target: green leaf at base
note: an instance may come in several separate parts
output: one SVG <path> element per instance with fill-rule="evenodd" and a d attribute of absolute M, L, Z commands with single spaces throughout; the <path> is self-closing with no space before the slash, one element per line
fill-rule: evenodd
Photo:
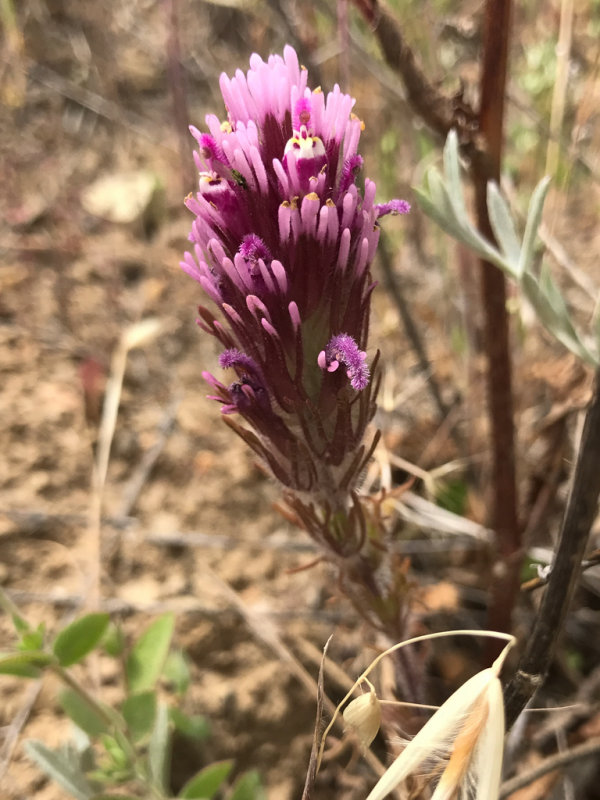
<path fill-rule="evenodd" d="M 68 667 L 78 662 L 94 649 L 101 639 L 109 623 L 109 615 L 104 613 L 92 613 L 76 620 L 60 632 L 53 643 L 53 651 L 62 667 Z"/>
<path fill-rule="evenodd" d="M 211 800 L 227 778 L 233 767 L 233 761 L 229 760 L 214 763 L 204 768 L 188 781 L 179 794 L 178 798 Z"/>

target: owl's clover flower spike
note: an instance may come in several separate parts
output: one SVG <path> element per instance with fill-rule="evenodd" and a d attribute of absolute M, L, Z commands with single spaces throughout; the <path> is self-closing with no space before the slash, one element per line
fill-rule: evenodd
<path fill-rule="evenodd" d="M 317 503 L 325 498 L 331 509 L 346 507 L 369 450 L 362 441 L 375 409 L 377 355 L 368 350 L 370 298 L 374 285 L 369 271 L 379 237 L 378 219 L 386 214 L 407 213 L 409 204 L 401 200 L 375 205 L 375 184 L 366 178 L 363 191 L 357 181 L 364 161 L 357 151 L 363 123 L 351 113 L 355 101 L 336 86 L 328 94 L 308 88 L 308 74 L 289 45 L 281 55 L 271 55 L 265 62 L 256 54 L 251 57 L 249 72 L 219 79 L 228 118 L 206 117 L 207 133 L 190 128 L 199 148 L 194 156 L 199 175 L 198 189 L 185 200 L 195 218 L 190 235 L 191 248 L 180 266 L 200 284 L 217 311 L 200 306 L 198 324 L 223 345 L 219 365 L 233 374 L 230 384 L 204 372 L 223 414 L 279 480 L 292 492 L 311 492 Z"/>

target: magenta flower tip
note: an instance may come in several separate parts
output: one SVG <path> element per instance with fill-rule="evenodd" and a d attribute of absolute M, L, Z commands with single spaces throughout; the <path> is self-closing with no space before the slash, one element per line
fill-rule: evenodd
<path fill-rule="evenodd" d="M 250 357 L 236 348 L 229 348 L 219 355 L 219 365 L 224 369 L 236 367 L 245 372 L 255 375 L 259 375 L 259 369 L 255 361 Z"/>
<path fill-rule="evenodd" d="M 258 235 L 252 233 L 245 236 L 242 241 L 240 246 L 239 251 L 243 258 L 255 268 L 260 258 L 266 263 L 270 263 L 272 259 L 270 252 L 263 241 Z"/>
<path fill-rule="evenodd" d="M 321 369 L 326 369 L 331 372 L 336 371 L 340 364 L 344 365 L 347 370 L 347 376 L 350 380 L 351 386 L 357 391 L 361 391 L 367 387 L 370 379 L 370 372 L 366 360 L 366 352 L 360 350 L 355 340 L 349 334 L 340 334 L 332 337 L 326 347 L 325 351 L 321 351 L 318 357 L 318 363 Z"/>
<path fill-rule="evenodd" d="M 411 209 L 410 205 L 407 201 L 400 199 L 395 199 L 386 203 L 376 204 L 374 207 L 377 213 L 377 218 L 390 214 L 392 215 L 405 214 L 409 213 Z"/>

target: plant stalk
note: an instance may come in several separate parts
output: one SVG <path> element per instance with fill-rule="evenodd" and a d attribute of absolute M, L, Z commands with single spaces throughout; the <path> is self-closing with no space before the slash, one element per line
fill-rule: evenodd
<path fill-rule="evenodd" d="M 571 488 L 562 524 L 552 569 L 533 629 L 516 672 L 505 690 L 507 725 L 511 726 L 537 690 L 543 683 L 548 672 L 580 572 L 590 531 L 597 514 L 600 489 L 600 369 L 595 377 L 592 401 L 587 410 Z"/>
<path fill-rule="evenodd" d="M 488 623 L 489 629 L 507 632 L 511 629 L 512 610 L 518 594 L 521 536 L 517 513 L 517 494 L 515 464 L 515 440 L 509 319 L 506 306 L 507 295 L 505 277 L 495 266 L 482 260 L 480 264 L 482 301 L 485 317 L 485 347 L 487 362 L 487 381 L 488 413 L 491 427 L 493 503 L 492 508 L 492 524 L 496 532 L 500 562 L 492 583 Z M 502 157 L 504 107 L 511 19 L 511 0 L 488 0 L 485 8 L 483 26 L 483 50 L 480 92 L 479 128 L 485 143 L 485 149 L 473 158 L 473 180 L 479 231 L 490 241 L 495 241 L 488 214 L 486 195 L 488 182 L 493 180 L 499 183 Z"/>

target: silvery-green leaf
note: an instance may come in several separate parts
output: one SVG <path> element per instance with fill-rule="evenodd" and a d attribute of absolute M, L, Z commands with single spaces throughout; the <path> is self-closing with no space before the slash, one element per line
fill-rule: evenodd
<path fill-rule="evenodd" d="M 45 773 L 53 779 L 77 800 L 90 800 L 95 790 L 80 770 L 78 760 L 70 757 L 69 753 L 60 750 L 56 751 L 47 747 L 41 742 L 34 740 L 30 740 L 25 743 L 25 748 L 27 753 Z"/>
<path fill-rule="evenodd" d="M 598 366 L 598 357 L 592 353 L 582 341 L 568 316 L 558 313 L 534 276 L 529 273 L 524 273 L 522 280 L 522 285 L 525 295 L 534 308 L 541 322 L 550 333 L 569 350 L 586 362 Z"/>
<path fill-rule="evenodd" d="M 414 191 L 417 201 L 425 213 L 447 233 L 460 242 L 471 248 L 479 255 L 503 269 L 508 269 L 502 256 L 472 225 L 465 211 L 458 212 L 452 206 L 445 186 L 442 181 L 441 176 L 432 169 L 428 175 L 428 182 L 429 194 L 415 186 Z"/>
<path fill-rule="evenodd" d="M 547 175 L 538 184 L 533 192 L 529 206 L 527 219 L 522 247 L 517 270 L 517 274 L 518 280 L 526 272 L 530 271 L 533 258 L 535 241 L 540 224 L 545 200 L 550 184 L 550 179 Z"/>
<path fill-rule="evenodd" d="M 435 204 L 430 195 L 425 191 L 417 187 L 413 187 L 414 194 L 419 205 L 427 216 L 429 216 L 443 231 L 456 238 L 460 238 L 461 234 L 459 227 L 452 227 L 443 213 Z"/>
<path fill-rule="evenodd" d="M 540 272 L 539 283 L 540 290 L 544 293 L 553 309 L 554 309 L 558 317 L 569 319 L 569 313 L 562 293 L 553 279 L 549 268 L 546 262 L 543 262 Z"/>
<path fill-rule="evenodd" d="M 448 191 L 459 217 L 466 214 L 466 208 L 460 173 L 460 165 L 458 149 L 458 138 L 455 130 L 453 128 L 448 134 L 444 148 L 443 155 L 444 170 L 446 181 Z"/>
<path fill-rule="evenodd" d="M 452 223 L 457 221 L 451 198 L 441 175 L 434 167 L 428 173 L 427 180 L 430 196 L 433 203 L 440 211 L 445 219 Z"/>
<path fill-rule="evenodd" d="M 495 182 L 489 182 L 487 186 L 487 205 L 490 222 L 498 243 L 514 273 L 516 273 L 520 257 L 521 248 L 508 206 L 501 194 L 499 188 Z"/>
<path fill-rule="evenodd" d="M 538 281 L 532 274 L 527 272 L 522 276 L 522 284 L 525 295 L 534 308 L 543 325 L 551 331 L 557 326 L 557 316 L 555 311 L 544 292 L 541 289 Z"/>

